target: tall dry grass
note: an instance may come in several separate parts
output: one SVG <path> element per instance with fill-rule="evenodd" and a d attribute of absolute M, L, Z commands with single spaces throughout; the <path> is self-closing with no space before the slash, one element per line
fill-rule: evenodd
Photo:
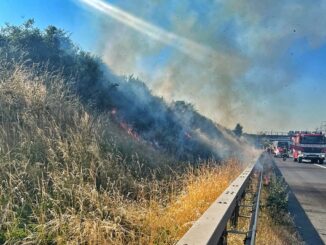
<path fill-rule="evenodd" d="M 242 169 L 242 165 L 237 160 L 230 160 L 218 166 L 213 162 L 207 163 L 197 168 L 190 167 L 187 172 L 176 181 L 175 185 L 182 185 L 176 191 L 172 190 L 169 194 L 166 202 L 154 194 L 148 202 L 147 209 L 144 213 L 144 229 L 148 233 L 144 243 L 149 244 L 173 244 L 181 238 L 191 226 L 205 211 L 212 203 L 229 185 L 240 173 Z"/>
<path fill-rule="evenodd" d="M 6 69 L 0 63 L 0 130 L 0 242 L 10 244 L 131 244 L 170 244 L 179 239 L 199 216 L 241 171 L 241 164 L 234 159 L 219 165 L 214 162 L 207 162 L 196 167 L 183 167 L 181 172 L 179 165 L 163 164 L 172 160 L 142 143 L 135 143 L 118 127 L 110 121 L 109 115 L 89 113 L 69 90 L 60 75 L 33 72 L 20 65 L 13 65 L 11 69 Z"/>
<path fill-rule="evenodd" d="M 301 239 L 298 234 L 293 223 L 292 218 L 288 215 L 281 217 L 284 222 L 282 225 L 275 223 L 275 217 L 272 217 L 265 209 L 260 216 L 258 231 L 256 240 L 257 244 L 266 245 L 275 245 L 294 244 L 298 245 L 305 244 Z"/>

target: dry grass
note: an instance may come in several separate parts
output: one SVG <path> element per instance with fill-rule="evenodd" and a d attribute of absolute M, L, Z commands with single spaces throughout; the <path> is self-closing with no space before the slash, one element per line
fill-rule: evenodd
<path fill-rule="evenodd" d="M 66 244 L 171 244 L 181 237 L 192 224 L 242 170 L 241 164 L 234 159 L 219 165 L 214 162 L 208 162 L 196 167 L 188 167 L 182 172 L 173 170 L 165 161 L 171 161 L 167 157 L 139 143 L 135 143 L 111 122 L 108 115 L 91 115 L 71 93 L 59 76 L 48 74 L 39 75 L 16 65 L 13 70 L 6 70 L 0 65 L 0 226 L 0 243 L 5 241 L 9 244 L 45 244 L 49 243 Z M 153 158 L 161 167 L 153 166 Z"/>
<path fill-rule="evenodd" d="M 145 242 L 152 244 L 172 244 L 182 237 L 191 226 L 212 203 L 240 173 L 242 169 L 241 165 L 236 160 L 231 160 L 219 166 L 211 164 L 202 166 L 195 169 L 191 167 L 181 180 L 182 184 L 182 189 L 176 193 L 171 193 L 172 195 L 164 206 L 161 200 L 155 200 L 155 198 L 150 201 L 150 205 L 145 217 L 145 225 L 149 232 L 149 240 Z"/>
<path fill-rule="evenodd" d="M 271 213 L 266 206 L 267 198 L 269 194 L 268 187 L 264 187 L 262 194 L 262 205 L 263 207 L 261 211 L 258 223 L 257 240 L 257 244 L 268 245 L 274 245 L 297 244 L 305 244 L 301 240 L 297 231 L 294 224 L 293 220 L 289 214 L 281 212 L 271 214 Z"/>
<path fill-rule="evenodd" d="M 263 186 L 260 202 L 260 208 L 256 238 L 256 244 L 263 245 L 275 245 L 298 244 L 304 244 L 299 236 L 292 219 L 289 214 L 282 210 L 272 209 L 272 211 L 267 207 L 268 203 L 267 201 L 270 194 L 270 190 L 271 186 Z M 246 237 L 245 235 L 233 234 L 228 234 L 228 243 L 235 245 L 243 245 Z M 239 218 L 239 222 L 236 228 L 241 231 L 247 232 L 249 228 L 249 219 Z M 240 208 L 240 214 L 247 216 L 251 216 L 252 214 L 248 208 Z M 252 179 L 252 184 L 255 188 L 257 184 L 257 178 Z M 245 202 L 249 205 L 250 198 Z M 229 229 L 233 229 L 230 226 Z"/>
<path fill-rule="evenodd" d="M 75 96 L 71 94 L 60 77 L 49 74 L 36 75 L 18 65 L 12 70 L 0 69 L 0 180 L 0 243 L 5 241 L 9 244 L 148 244 L 173 244 L 178 240 L 242 170 L 243 166 L 235 159 L 220 163 L 207 161 L 197 166 L 182 167 L 168 164 L 171 159 L 143 144 L 135 142 L 125 133 L 111 122 L 108 115 L 95 115 L 88 113 Z M 299 242 L 290 218 L 285 216 L 281 225 L 264 209 L 261 213 L 257 244 L 298 244 Z M 232 244 L 242 244 L 242 237 L 233 239 Z M 265 189 L 263 197 L 263 204 L 268 194 Z M 240 226 L 245 227 L 246 221 L 241 221 Z"/>

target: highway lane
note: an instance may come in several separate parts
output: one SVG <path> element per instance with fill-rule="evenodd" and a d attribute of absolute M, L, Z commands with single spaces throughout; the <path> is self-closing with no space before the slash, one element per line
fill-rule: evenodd
<path fill-rule="evenodd" d="M 291 158 L 284 161 L 281 159 L 274 159 L 275 163 L 289 185 L 291 191 L 289 199 L 289 207 L 290 211 L 294 216 L 295 222 L 300 232 L 307 244 L 326 244 L 326 165 L 312 164 L 307 162 L 301 163 L 294 162 Z"/>

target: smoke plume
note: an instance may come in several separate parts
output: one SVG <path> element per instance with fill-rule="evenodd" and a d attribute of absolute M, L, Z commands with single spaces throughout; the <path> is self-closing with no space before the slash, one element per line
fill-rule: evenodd
<path fill-rule="evenodd" d="M 228 127 L 233 127 L 237 122 L 241 122 L 246 130 L 253 131 L 266 128 L 278 128 L 284 126 L 284 120 L 290 125 L 294 116 L 293 111 L 296 101 L 287 99 L 289 93 L 295 94 L 300 75 L 291 66 L 290 48 L 294 43 L 304 39 L 308 42 L 310 49 L 318 47 L 326 41 L 326 30 L 317 27 L 326 24 L 326 2 L 318 1 L 313 5 L 308 1 L 285 1 L 277 2 L 269 0 L 265 1 L 252 0 L 244 2 L 234 0 L 172 1 L 153 0 L 149 1 L 124 1 L 118 7 L 102 0 L 80 0 L 95 15 L 100 16 L 99 23 L 94 23 L 102 28 L 101 37 L 98 41 L 98 51 L 112 70 L 120 74 L 133 74 L 145 81 L 154 93 L 169 100 L 185 100 L 195 104 L 203 114 Z M 317 16 L 319 25 L 314 25 Z"/>

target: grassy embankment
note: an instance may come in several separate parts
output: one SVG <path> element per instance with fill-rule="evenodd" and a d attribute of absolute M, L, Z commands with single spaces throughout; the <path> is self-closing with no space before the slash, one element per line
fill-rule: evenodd
<path fill-rule="evenodd" d="M 10 244 L 21 243 L 32 244 L 36 243 L 79 244 L 83 242 L 90 244 L 171 244 L 181 237 L 191 224 L 229 184 L 242 170 L 241 164 L 235 160 L 230 160 L 219 165 L 208 161 L 194 167 L 173 163 L 167 156 L 153 149 L 144 143 L 134 141 L 120 128 L 113 123 L 107 114 L 92 115 L 88 113 L 76 96 L 72 94 L 62 81 L 59 75 L 39 74 L 16 65 L 11 67 L 1 64 L 0 85 L 0 211 L 0 241 Z M 154 160 L 160 167 L 151 165 Z"/>

